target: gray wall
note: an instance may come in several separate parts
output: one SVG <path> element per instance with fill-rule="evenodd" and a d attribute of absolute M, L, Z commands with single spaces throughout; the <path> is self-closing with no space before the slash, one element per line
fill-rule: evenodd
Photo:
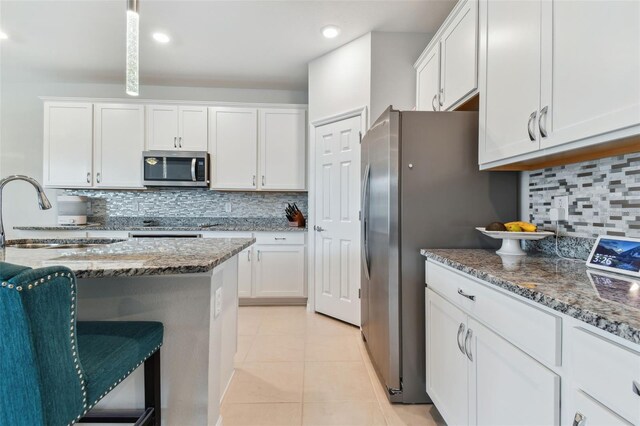
<path fill-rule="evenodd" d="M 0 53 L 0 121 L 2 125 L 0 132 L 0 177 L 12 174 L 26 174 L 42 180 L 43 132 L 43 105 L 40 96 L 125 98 L 123 84 L 98 84 L 57 82 L 54 75 L 50 80 L 44 80 L 40 77 L 31 76 L 28 69 L 21 69 L 20 64 L 12 63 L 9 69 L 7 65 L 12 59 Z M 242 102 L 287 103 L 306 103 L 308 94 L 304 91 L 246 89 L 155 86 L 142 86 L 141 91 L 144 95 L 143 99 Z M 5 187 L 4 202 L 5 228 L 11 238 L 11 228 L 16 225 L 45 225 L 55 223 L 57 216 L 55 205 L 56 191 L 48 189 L 47 193 L 54 204 L 54 209 L 47 211 L 38 210 L 35 194 L 28 184 L 21 182 L 15 182 Z"/>

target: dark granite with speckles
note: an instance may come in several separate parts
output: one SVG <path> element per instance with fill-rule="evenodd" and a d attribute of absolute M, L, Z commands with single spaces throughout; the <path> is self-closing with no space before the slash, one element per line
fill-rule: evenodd
<path fill-rule="evenodd" d="M 255 242 L 254 238 L 139 238 L 122 241 L 100 239 L 12 240 L 9 245 L 16 242 L 94 243 L 101 242 L 108 244 L 83 248 L 55 248 L 27 249 L 8 247 L 0 251 L 0 260 L 7 262 L 36 268 L 48 266 L 61 265 L 68 267 L 80 278 L 181 274 L 208 272 Z"/>
<path fill-rule="evenodd" d="M 640 345 L 640 280 L 617 274 L 607 274 L 589 269 L 590 273 L 600 274 L 593 284 L 583 261 L 575 262 L 544 254 L 531 254 L 510 259 L 503 259 L 492 250 L 466 249 L 430 249 L 420 251 L 427 258 L 446 265 L 472 276 L 601 329 Z"/>

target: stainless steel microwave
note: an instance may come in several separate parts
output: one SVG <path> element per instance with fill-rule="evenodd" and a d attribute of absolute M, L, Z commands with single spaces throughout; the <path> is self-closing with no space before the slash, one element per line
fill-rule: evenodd
<path fill-rule="evenodd" d="M 143 151 L 142 166 L 143 185 L 151 187 L 207 187 L 209 183 L 208 169 L 209 169 L 208 153 L 203 151 Z"/>

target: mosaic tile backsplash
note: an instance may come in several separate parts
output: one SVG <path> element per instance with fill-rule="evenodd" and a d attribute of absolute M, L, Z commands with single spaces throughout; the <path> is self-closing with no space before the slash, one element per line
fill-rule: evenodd
<path fill-rule="evenodd" d="M 573 236 L 593 238 L 602 235 L 640 237 L 640 152 L 626 155 L 550 168 L 529 172 L 529 205 L 530 221 L 545 229 L 555 229 L 555 225 L 550 222 L 549 212 L 554 197 L 569 195 L 569 220 L 560 224 L 560 233 Z"/>
<path fill-rule="evenodd" d="M 199 217 L 270 218 L 284 218 L 284 204 L 295 202 L 302 212 L 307 216 L 307 193 L 293 192 L 280 193 L 270 192 L 221 192 L 204 189 L 173 190 L 169 189 L 134 191 L 78 190 L 67 190 L 64 194 L 86 196 L 91 198 L 91 216 L 104 218 L 115 217 L 186 217 L 195 218 Z M 230 211 L 226 211 L 225 207 L 230 207 Z"/>

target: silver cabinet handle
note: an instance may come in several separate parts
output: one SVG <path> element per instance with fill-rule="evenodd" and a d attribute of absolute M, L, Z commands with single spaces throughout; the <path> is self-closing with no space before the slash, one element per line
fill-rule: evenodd
<path fill-rule="evenodd" d="M 463 346 L 463 343 L 461 339 L 463 332 L 464 334 L 465 328 L 465 326 L 462 322 L 459 326 L 457 334 L 457 342 L 459 349 L 464 356 L 465 354 L 465 350 Z"/>
<path fill-rule="evenodd" d="M 91 173 L 89 172 L 87 172 L 86 181 L 88 183 L 92 182 L 91 181 Z"/>
<path fill-rule="evenodd" d="M 284 237 L 274 237 L 274 240 L 279 241 L 286 240 L 286 238 Z"/>
<path fill-rule="evenodd" d="M 444 104 L 444 89 L 442 88 L 440 88 L 439 100 L 439 104 L 441 108 Z"/>
<path fill-rule="evenodd" d="M 535 141 L 535 137 L 534 130 L 532 130 L 532 124 L 535 120 L 537 115 L 537 111 L 533 111 L 535 112 L 532 112 L 529 118 L 527 125 L 527 129 L 529 137 L 531 141 Z"/>
<path fill-rule="evenodd" d="M 261 180 L 263 187 L 265 184 L 265 175 L 262 175 L 262 180 Z"/>
<path fill-rule="evenodd" d="M 438 96 L 439 95 L 435 94 L 432 100 L 432 105 L 433 111 L 437 111 L 436 102 L 436 100 Z"/>
<path fill-rule="evenodd" d="M 97 183 L 101 183 L 101 174 L 99 171 L 96 176 L 96 179 Z"/>
<path fill-rule="evenodd" d="M 257 250 L 257 261 L 260 261 L 261 259 L 261 251 L 259 250 Z"/>
<path fill-rule="evenodd" d="M 251 250 L 247 250 L 247 261 L 250 262 L 251 262 Z"/>
<path fill-rule="evenodd" d="M 174 148 L 177 148 L 177 137 L 174 137 Z"/>
<path fill-rule="evenodd" d="M 634 380 L 632 383 L 632 390 L 636 395 L 640 396 L 640 384 L 639 382 Z"/>
<path fill-rule="evenodd" d="M 178 137 L 178 147 L 181 148 L 182 148 L 182 137 Z"/>
<path fill-rule="evenodd" d="M 473 361 L 473 357 L 471 351 L 470 345 L 469 344 L 473 334 L 473 330 L 469 329 L 468 328 L 464 343 L 464 350 L 467 356 L 470 361 Z"/>
<path fill-rule="evenodd" d="M 459 288 L 457 292 L 458 292 L 458 294 L 464 297 L 469 299 L 470 300 L 475 301 L 476 297 L 477 296 L 466 294 L 463 290 Z"/>
<path fill-rule="evenodd" d="M 254 187 L 256 184 L 256 175 L 253 175 L 252 184 Z"/>
<path fill-rule="evenodd" d="M 541 137 L 547 137 L 548 135 L 547 128 L 546 130 L 547 120 L 548 106 L 545 106 L 540 112 L 539 120 L 538 121 Z M 543 117 L 544 119 L 544 126 L 543 123 Z"/>
<path fill-rule="evenodd" d="M 584 425 L 586 421 L 586 417 L 582 414 L 578 412 L 577 411 L 574 417 L 573 426 L 582 426 Z"/>

